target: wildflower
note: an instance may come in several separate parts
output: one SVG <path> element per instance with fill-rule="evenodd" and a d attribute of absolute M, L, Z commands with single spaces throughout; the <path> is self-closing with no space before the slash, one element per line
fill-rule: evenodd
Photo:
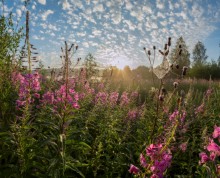
<path fill-rule="evenodd" d="M 109 103 L 112 107 L 116 105 L 118 100 L 119 93 L 117 92 L 113 92 L 111 93 L 110 94 L 109 99 Z"/>
<path fill-rule="evenodd" d="M 133 120 L 137 118 L 139 114 L 137 109 L 134 109 L 128 112 L 128 118 L 131 120 Z"/>
<path fill-rule="evenodd" d="M 172 121 L 179 115 L 179 111 L 177 110 L 176 110 L 170 115 L 169 120 Z"/>
<path fill-rule="evenodd" d="M 216 153 L 215 152 L 211 152 L 210 156 L 209 157 L 211 161 L 214 161 L 216 157 Z"/>
<path fill-rule="evenodd" d="M 206 97 L 209 97 L 212 93 L 212 89 L 209 88 L 206 92 L 205 96 L 206 94 Z"/>
<path fill-rule="evenodd" d="M 215 124 L 214 129 L 214 131 L 212 137 L 214 138 L 218 138 L 220 135 L 220 127 L 217 127 Z"/>
<path fill-rule="evenodd" d="M 128 93 L 127 92 L 123 92 L 120 99 L 120 106 L 124 106 L 129 104 L 130 101 L 128 97 Z"/>
<path fill-rule="evenodd" d="M 217 153 L 219 156 L 220 152 L 220 148 L 212 139 L 207 147 L 207 149 L 210 153 L 211 151 Z"/>
<path fill-rule="evenodd" d="M 209 158 L 206 153 L 202 152 L 199 154 L 199 156 L 201 160 L 200 159 L 199 164 L 203 164 L 209 161 Z"/>
<path fill-rule="evenodd" d="M 203 102 L 200 106 L 195 109 L 195 114 L 202 113 L 204 110 L 204 104 Z"/>
<path fill-rule="evenodd" d="M 103 104 L 103 105 L 107 103 L 108 94 L 104 92 L 98 92 L 95 98 L 95 103 L 97 104 L 100 103 L 98 104 Z"/>
<path fill-rule="evenodd" d="M 146 162 L 146 160 L 143 154 L 141 154 L 140 157 L 140 162 L 142 167 L 146 168 L 148 165 Z"/>
<path fill-rule="evenodd" d="M 133 174 L 138 174 L 140 170 L 138 169 L 140 168 L 138 168 L 132 164 L 130 166 L 129 172 Z"/>
<path fill-rule="evenodd" d="M 182 143 L 179 147 L 184 153 L 186 151 L 188 142 L 184 142 L 186 143 Z"/>

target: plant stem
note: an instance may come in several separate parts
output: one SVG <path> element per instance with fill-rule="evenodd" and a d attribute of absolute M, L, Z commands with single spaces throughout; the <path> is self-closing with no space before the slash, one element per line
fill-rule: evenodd
<path fill-rule="evenodd" d="M 159 115 L 159 101 L 160 103 L 159 99 L 160 93 L 162 88 L 163 82 L 161 78 L 160 83 L 159 90 L 157 98 L 157 102 L 156 113 L 156 119 L 155 117 L 153 128 L 150 139 L 151 143 L 153 142 L 153 136 L 156 128 L 157 122 Z"/>

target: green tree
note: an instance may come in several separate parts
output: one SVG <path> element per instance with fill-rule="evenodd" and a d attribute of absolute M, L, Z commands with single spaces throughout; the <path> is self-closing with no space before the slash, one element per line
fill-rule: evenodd
<path fill-rule="evenodd" d="M 170 59 L 173 64 L 174 62 L 180 66 L 181 67 L 185 66 L 189 67 L 190 65 L 190 54 L 188 50 L 188 48 L 182 36 L 181 37 L 177 39 L 176 44 L 174 48 L 171 52 L 171 54 Z M 179 55 L 179 50 L 182 49 L 181 55 Z"/>
<path fill-rule="evenodd" d="M 86 71 L 86 78 L 89 80 L 94 77 L 98 77 L 99 72 L 98 67 L 99 67 L 96 61 L 96 59 L 90 52 L 85 58 L 84 67 L 85 65 Z"/>
<path fill-rule="evenodd" d="M 206 49 L 203 43 L 199 41 L 198 41 L 193 50 L 193 66 L 200 66 L 206 64 L 206 61 L 208 57 L 206 54 Z"/>

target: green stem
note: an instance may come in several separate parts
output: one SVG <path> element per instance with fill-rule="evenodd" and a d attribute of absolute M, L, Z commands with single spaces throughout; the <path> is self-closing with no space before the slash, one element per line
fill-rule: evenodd
<path fill-rule="evenodd" d="M 160 103 L 159 98 L 161 91 L 163 83 L 162 78 L 160 81 L 159 93 L 158 91 L 157 102 L 156 115 L 156 119 L 155 117 L 153 128 L 150 139 L 151 143 L 153 142 L 153 136 L 155 132 L 158 118 L 159 118 L 159 101 Z"/>

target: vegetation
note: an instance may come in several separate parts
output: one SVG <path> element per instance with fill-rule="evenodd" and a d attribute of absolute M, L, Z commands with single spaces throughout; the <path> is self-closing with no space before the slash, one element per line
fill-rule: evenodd
<path fill-rule="evenodd" d="M 140 66 L 132 71 L 128 65 L 122 70 L 113 67 L 104 71 L 101 81 L 92 82 L 92 78 L 98 74 L 96 61 L 91 54 L 86 57 L 84 69 L 75 72 L 74 78 L 70 74 L 70 57 L 77 52 L 78 48 L 74 43 L 69 49 L 66 41 L 61 58 L 63 59 L 62 78 L 58 78 L 53 73 L 53 78 L 47 78 L 41 69 L 33 71 L 31 67 L 30 44 L 26 33 L 26 42 L 29 47 L 27 55 L 29 70 L 22 69 L 21 62 L 15 55 L 22 36 L 21 30 L 15 31 L 11 18 L 1 17 L 0 26 L 0 76 L 0 177 L 9 178 L 50 177 L 54 178 L 79 177 L 180 177 L 216 177 L 220 176 L 219 160 L 220 152 L 219 140 L 220 136 L 220 86 L 218 82 L 210 79 L 218 79 L 219 63 L 214 62 L 210 63 L 203 61 L 207 59 L 200 41 L 193 54 L 195 60 L 191 68 L 189 62 L 189 54 L 184 40 L 180 38 L 170 55 L 175 56 L 172 61 L 167 60 L 171 46 L 171 38 L 169 38 L 164 50 L 160 52 L 164 60 L 157 68 Z M 206 80 L 188 80 L 189 76 L 198 78 L 205 76 Z M 145 50 L 147 58 L 153 61 L 151 51 Z M 207 68 L 210 77 L 206 77 L 205 72 Z M 198 75 L 204 68 L 203 75 Z M 199 61 L 199 55 L 204 58 Z M 154 54 L 157 47 L 153 47 Z M 8 29 L 13 29 L 10 33 Z"/>

